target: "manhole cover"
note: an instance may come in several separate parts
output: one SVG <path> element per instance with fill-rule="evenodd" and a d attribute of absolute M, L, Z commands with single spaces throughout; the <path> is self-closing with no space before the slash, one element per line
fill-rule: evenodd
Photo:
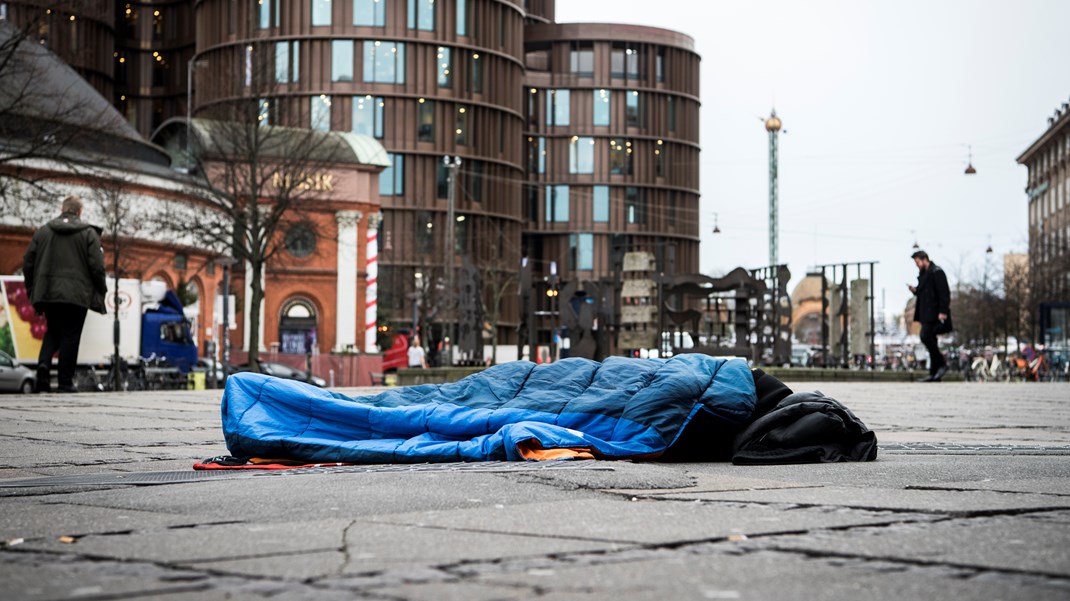
<path fill-rule="evenodd" d="M 571 461 L 517 462 L 478 462 L 364 465 L 299 468 L 284 470 L 201 470 L 96 474 L 62 476 L 6 481 L 0 481 L 0 488 L 93 486 L 176 484 L 210 480 L 315 474 L 342 473 L 477 472 L 481 473 L 533 471 L 540 470 L 595 470 L 612 471 L 613 467 L 606 462 L 590 460 Z"/>
<path fill-rule="evenodd" d="M 968 443 L 897 443 L 885 444 L 881 443 L 878 450 L 883 453 L 955 454 L 998 455 L 1070 455 L 1070 446 L 1026 445 L 1006 444 Z"/>

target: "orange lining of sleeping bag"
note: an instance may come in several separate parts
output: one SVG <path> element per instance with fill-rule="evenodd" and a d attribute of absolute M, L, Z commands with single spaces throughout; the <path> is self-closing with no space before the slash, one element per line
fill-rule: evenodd
<path fill-rule="evenodd" d="M 532 438 L 521 442 L 517 445 L 518 453 L 527 460 L 536 460 L 541 461 L 571 459 L 595 459 L 592 448 L 588 447 L 568 448 L 560 448 L 544 449 L 537 439 Z"/>

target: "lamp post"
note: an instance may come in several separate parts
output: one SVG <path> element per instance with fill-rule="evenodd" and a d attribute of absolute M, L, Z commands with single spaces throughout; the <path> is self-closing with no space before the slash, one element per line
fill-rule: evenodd
<path fill-rule="evenodd" d="M 446 347 L 447 352 L 446 365 L 451 367 L 453 363 L 453 327 L 454 323 L 453 312 L 455 305 L 455 295 L 453 279 L 455 245 L 454 241 L 455 219 L 455 202 L 456 174 L 462 163 L 461 157 L 457 156 L 453 157 L 445 156 L 442 161 L 448 172 L 447 181 L 448 186 L 445 242 L 445 246 L 443 258 L 445 269 L 447 308 L 446 314 L 448 343 Z"/>
<path fill-rule="evenodd" d="M 225 386 L 229 371 L 230 357 L 229 330 L 230 269 L 237 261 L 229 256 L 216 259 L 216 264 L 223 268 L 223 277 L 222 282 L 223 292 L 221 305 L 222 315 L 222 335 L 220 340 L 222 357 L 222 371 L 223 385 Z"/>

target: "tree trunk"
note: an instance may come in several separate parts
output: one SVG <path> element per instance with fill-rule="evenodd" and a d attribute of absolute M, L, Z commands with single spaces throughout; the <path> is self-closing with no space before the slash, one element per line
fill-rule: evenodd
<path fill-rule="evenodd" d="M 260 308 L 264 297 L 262 277 L 262 263 L 255 261 L 250 261 L 250 268 L 251 288 L 250 311 L 248 317 L 250 330 L 249 335 L 248 362 L 256 372 L 260 371 L 259 365 L 260 327 Z"/>

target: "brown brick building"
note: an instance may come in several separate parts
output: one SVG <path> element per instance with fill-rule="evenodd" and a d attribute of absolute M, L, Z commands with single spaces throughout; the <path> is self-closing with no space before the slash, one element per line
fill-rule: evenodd
<path fill-rule="evenodd" d="M 194 117 L 217 118 L 239 105 L 254 105 L 264 123 L 364 134 L 379 140 L 390 155 L 379 185 L 383 216 L 379 238 L 379 320 L 395 326 L 411 323 L 416 301 L 422 316 L 433 317 L 441 304 L 444 269 L 458 269 L 466 258 L 481 273 L 513 286 L 524 256 L 541 279 L 556 262 L 562 280 L 612 278 L 625 251 L 644 250 L 656 254 L 661 271 L 697 272 L 699 235 L 699 59 L 690 36 L 645 26 L 555 23 L 555 0 L 146 0 L 95 8 L 103 25 L 101 73 L 99 87 L 146 137 L 169 117 L 185 117 L 185 94 L 191 96 Z M 500 342 L 513 342 L 520 313 L 516 293 L 505 294 L 498 329 Z M 451 214 L 449 172 L 443 157 L 459 157 Z M 45 6 L 45 2 L 18 2 L 8 6 Z"/>

